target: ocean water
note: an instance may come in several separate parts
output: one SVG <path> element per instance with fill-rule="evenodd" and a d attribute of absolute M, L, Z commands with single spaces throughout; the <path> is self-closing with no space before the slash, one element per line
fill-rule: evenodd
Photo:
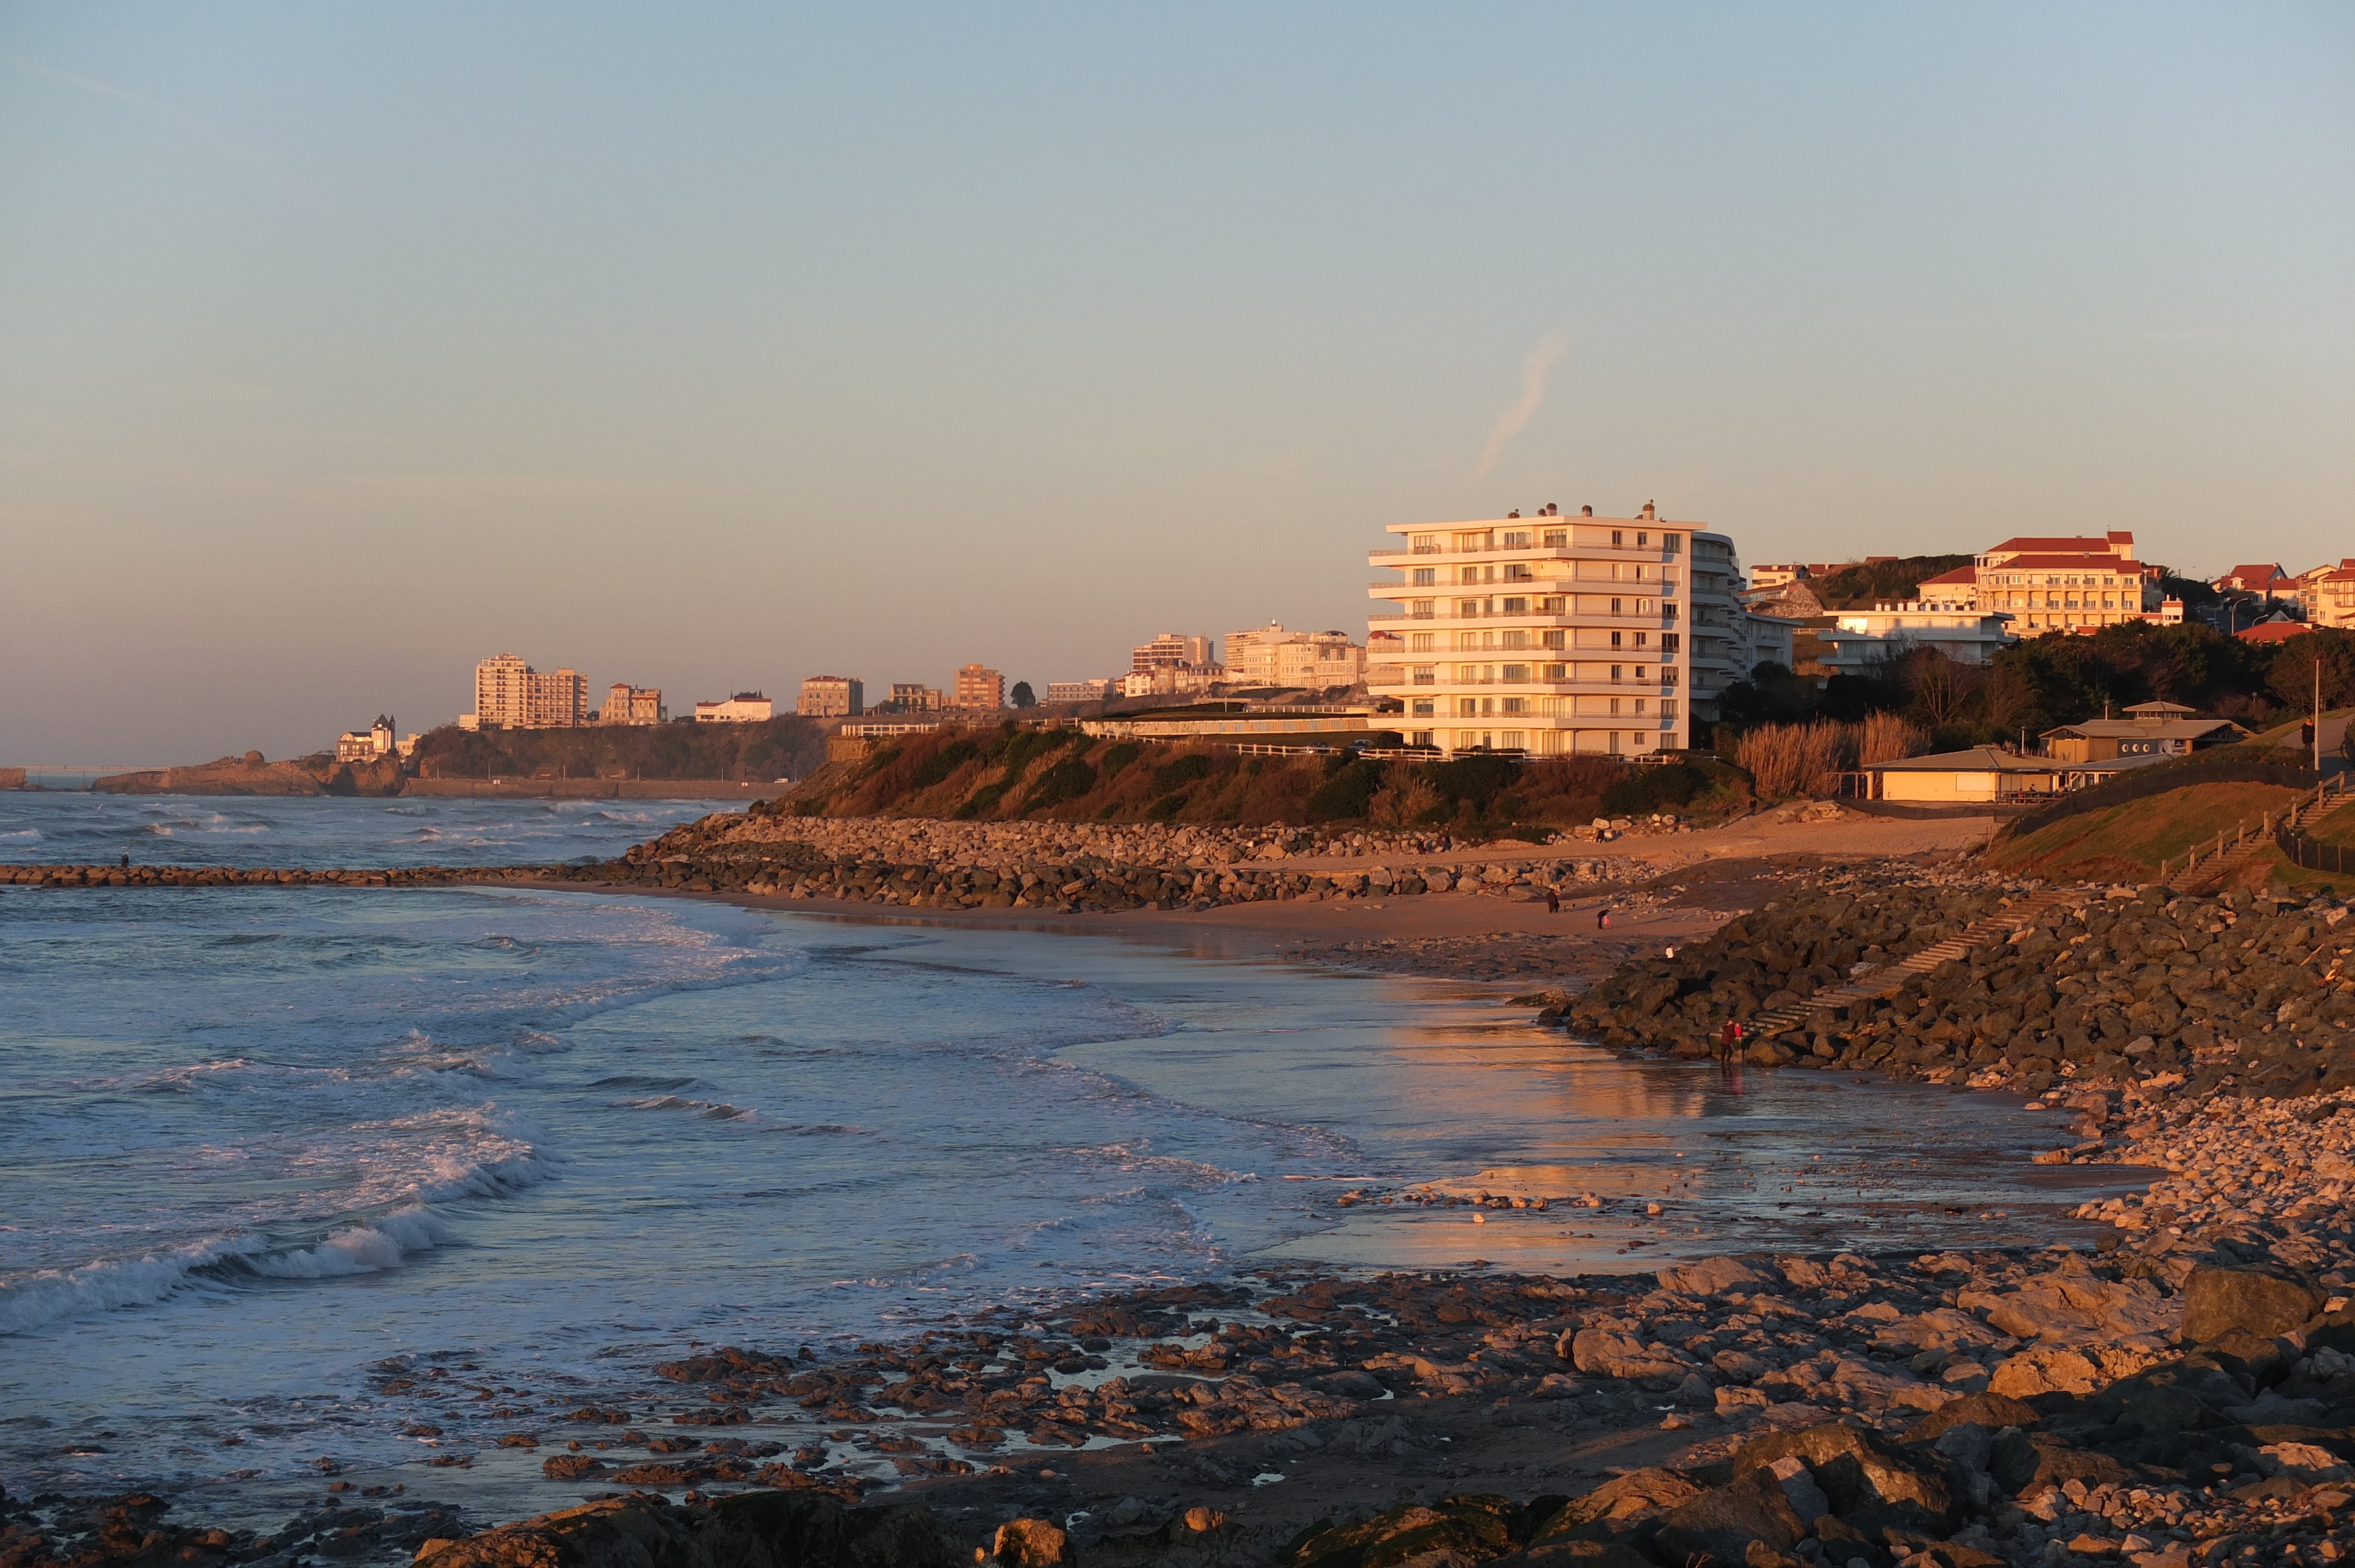
<path fill-rule="evenodd" d="M 1222 961 L 1105 938 L 754 913 L 711 901 L 489 889 L 5 889 L 0 905 L 0 1474 L 14 1489 L 188 1486 L 276 1499 L 325 1458 L 365 1470 L 417 1466 L 599 1402 L 645 1413 L 665 1394 L 650 1369 L 698 1342 L 823 1347 L 908 1331 L 978 1309 L 1305 1259 L 1344 1266 L 1643 1266 L 1648 1257 L 1764 1246 L 1943 1245 L 2053 1234 L 2051 1196 L 2003 1179 L 2053 1135 L 1989 1097 L 1861 1087 L 1825 1077 L 1629 1064 L 1533 1027 L 1472 987 Z M 317 864 L 602 855 L 702 806 L 454 802 L 101 800 L 0 797 L 0 830 L 85 847 L 145 831 L 151 857 Z M 1423 1181 L 1657 1199 L 1663 1211 L 1551 1209 L 1471 1224 L 1465 1212 L 1339 1206 L 1337 1194 Z M 474 1507 L 506 1516 L 565 1503 L 524 1456 L 472 1480 Z"/>
<path fill-rule="evenodd" d="M 60 863 L 110 863 L 127 853 L 136 864 L 304 867 L 518 864 L 605 859 L 674 825 L 724 809 L 715 802 L 696 800 L 570 800 L 513 801 L 448 799 L 244 798 L 103 795 L 61 790 L 0 791 L 0 862 Z"/>

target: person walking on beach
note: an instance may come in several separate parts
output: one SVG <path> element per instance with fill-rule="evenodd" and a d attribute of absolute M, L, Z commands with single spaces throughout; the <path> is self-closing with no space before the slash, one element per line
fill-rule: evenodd
<path fill-rule="evenodd" d="M 1545 892 L 1545 898 L 1549 915 L 1554 915 L 1560 913 L 1560 896 L 1557 889 L 1548 886 Z"/>
<path fill-rule="evenodd" d="M 1727 1018 L 1721 1026 L 1718 1045 L 1717 1057 L 1721 1062 L 1729 1061 L 1732 1054 L 1739 1026 L 1732 1019 Z"/>
<path fill-rule="evenodd" d="M 1608 927 L 1610 921 L 1610 912 L 1608 905 L 1598 906 L 1597 924 L 1597 929 L 1601 930 Z"/>

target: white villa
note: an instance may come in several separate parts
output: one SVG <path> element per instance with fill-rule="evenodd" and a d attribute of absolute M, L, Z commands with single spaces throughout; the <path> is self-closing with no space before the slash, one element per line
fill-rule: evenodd
<path fill-rule="evenodd" d="M 1694 709 L 1711 718 L 1718 693 L 1751 670 L 1752 630 L 1735 596 L 1742 582 L 1732 539 L 1692 524 L 1662 519 L 1648 503 L 1635 518 L 1557 515 L 1390 525 L 1405 547 L 1371 552 L 1369 565 L 1401 574 L 1399 581 L 1372 584 L 1369 597 L 1395 607 L 1369 620 L 1372 631 L 1399 633 L 1403 650 L 1367 670 L 1370 692 L 1404 701 L 1408 739 L 1452 753 L 1487 749 L 1635 755 L 1687 747 Z"/>

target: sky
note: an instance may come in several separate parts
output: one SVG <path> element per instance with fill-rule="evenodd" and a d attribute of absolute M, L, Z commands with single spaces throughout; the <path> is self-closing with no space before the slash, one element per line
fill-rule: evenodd
<path fill-rule="evenodd" d="M 1578 505 L 1695 521 L 1732 534 L 1745 562 L 1976 549 L 2011 534 L 2135 531 L 2142 556 L 2191 574 L 2355 555 L 2355 8 L 2342 4 L 940 5 L 8 2 L 0 21 L 0 763 L 149 763 L 313 751 L 383 711 L 421 730 L 469 708 L 474 662 L 496 652 L 664 690 L 672 707 L 825 672 L 940 684 L 973 659 L 1034 683 L 1122 673 L 1134 642 L 1267 623 L 1362 632 L 1384 525 Z"/>

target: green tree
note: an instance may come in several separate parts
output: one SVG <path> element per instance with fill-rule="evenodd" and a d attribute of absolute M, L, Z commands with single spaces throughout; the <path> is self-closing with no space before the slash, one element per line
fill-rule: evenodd
<path fill-rule="evenodd" d="M 1026 709 L 1037 705 L 1037 699 L 1028 682 L 1017 682 L 1010 693 L 1011 705 L 1018 709 Z"/>

